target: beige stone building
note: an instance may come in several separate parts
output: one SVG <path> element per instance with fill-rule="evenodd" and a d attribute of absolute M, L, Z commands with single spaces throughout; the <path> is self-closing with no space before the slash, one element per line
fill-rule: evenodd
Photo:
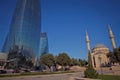
<path fill-rule="evenodd" d="M 7 53 L 0 53 L 0 70 L 4 68 L 4 64 L 6 63 L 7 59 Z"/>
<path fill-rule="evenodd" d="M 109 60 L 107 57 L 107 52 L 108 54 L 109 50 L 105 45 L 101 44 L 97 44 L 92 50 L 92 55 L 91 53 L 93 67 L 97 67 L 104 66 L 107 64 L 108 64 Z"/>

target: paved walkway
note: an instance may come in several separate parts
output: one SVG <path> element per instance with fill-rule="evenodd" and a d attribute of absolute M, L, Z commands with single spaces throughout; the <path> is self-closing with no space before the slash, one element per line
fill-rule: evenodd
<path fill-rule="evenodd" d="M 77 72 L 75 73 L 71 73 L 63 74 L 59 74 L 47 75 L 43 75 L 29 76 L 17 77 L 5 78 L 1 78 L 0 80 L 82 80 L 84 79 L 79 79 L 83 77 L 83 72 Z"/>

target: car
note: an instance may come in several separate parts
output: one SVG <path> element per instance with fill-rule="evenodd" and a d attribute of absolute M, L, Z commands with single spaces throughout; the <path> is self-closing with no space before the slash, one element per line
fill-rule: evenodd
<path fill-rule="evenodd" d="M 11 73 L 19 73 L 21 72 L 17 69 L 16 69 Z"/>
<path fill-rule="evenodd" d="M 5 70 L 0 70 L 0 74 L 3 74 L 7 73 Z"/>
<path fill-rule="evenodd" d="M 25 68 L 24 72 L 30 72 L 30 70 L 26 69 Z"/>

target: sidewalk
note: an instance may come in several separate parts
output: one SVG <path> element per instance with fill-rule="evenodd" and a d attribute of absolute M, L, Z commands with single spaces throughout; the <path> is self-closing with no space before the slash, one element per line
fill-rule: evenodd
<path fill-rule="evenodd" d="M 67 80 L 102 80 L 100 79 L 95 79 L 83 78 L 75 77 L 71 77 Z"/>

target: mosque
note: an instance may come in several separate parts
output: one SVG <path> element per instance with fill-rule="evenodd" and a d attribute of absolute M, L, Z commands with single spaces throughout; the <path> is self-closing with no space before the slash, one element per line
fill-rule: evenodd
<path fill-rule="evenodd" d="M 109 53 L 109 51 L 110 51 L 108 47 L 107 47 L 103 44 L 99 44 L 95 45 L 93 49 L 91 50 L 93 51 L 91 51 L 90 46 L 90 42 L 89 37 L 87 31 L 86 33 L 86 41 L 88 52 L 92 52 L 91 53 L 92 63 L 93 67 L 95 68 L 107 65 L 108 63 L 109 65 L 109 59 L 107 57 L 107 53 Z M 111 30 L 110 25 L 108 30 L 109 32 L 110 38 L 112 45 L 113 49 L 117 48 L 116 47 L 115 41 L 114 40 L 114 36 L 112 32 L 112 28 Z"/>

